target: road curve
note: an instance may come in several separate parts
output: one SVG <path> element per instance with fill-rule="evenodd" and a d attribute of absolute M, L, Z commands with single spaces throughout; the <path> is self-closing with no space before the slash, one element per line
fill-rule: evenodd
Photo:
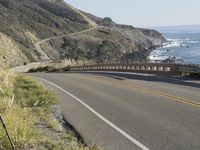
<path fill-rule="evenodd" d="M 77 32 L 69 34 L 59 35 L 61 36 L 56 36 L 44 39 L 35 43 L 34 45 L 36 50 L 40 55 L 41 60 L 46 61 L 50 61 L 50 59 L 47 54 L 43 51 L 40 45 L 41 45 L 41 44 L 54 39 L 62 38 L 68 36 L 76 35 L 87 32 L 94 29 L 98 27 L 98 25 L 92 20 L 80 11 L 69 4 L 65 2 L 64 1 L 65 5 L 69 6 L 69 7 L 73 10 L 84 18 L 88 23 L 90 27 L 89 29 L 84 30 Z"/>
<path fill-rule="evenodd" d="M 42 50 L 41 45 L 42 44 L 51 40 L 52 40 L 65 37 L 67 36 L 71 36 L 80 34 L 85 33 L 87 32 L 95 29 L 99 27 L 97 26 L 84 30 L 77 32 L 74 33 L 61 35 L 57 36 L 44 39 L 35 43 L 34 45 L 37 51 L 40 55 L 41 60 L 46 61 L 50 61 L 50 59 L 46 53 Z"/>
<path fill-rule="evenodd" d="M 200 83 L 197 81 L 188 81 L 171 78 L 145 74 L 116 73 L 94 72 L 81 73 L 75 72 L 68 73 L 42 73 L 28 74 L 31 76 L 53 90 L 61 100 L 61 104 L 65 118 L 81 135 L 88 145 L 92 145 L 96 144 L 101 146 L 104 150 L 135 150 L 139 149 L 148 150 L 200 150 L 200 96 L 199 92 L 200 88 Z"/>

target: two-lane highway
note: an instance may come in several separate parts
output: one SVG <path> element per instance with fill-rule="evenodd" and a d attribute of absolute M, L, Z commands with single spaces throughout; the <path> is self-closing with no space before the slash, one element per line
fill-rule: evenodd
<path fill-rule="evenodd" d="M 33 77 L 52 89 L 58 95 L 61 100 L 61 104 L 65 118 L 80 134 L 88 145 L 92 145 L 96 144 L 107 150 L 133 150 L 137 149 L 166 150 L 200 150 L 200 82 L 188 82 L 175 79 L 171 79 L 166 77 L 161 77 L 150 75 L 145 75 L 125 73 L 76 73 L 70 72 L 72 73 L 43 73 L 29 74 Z"/>

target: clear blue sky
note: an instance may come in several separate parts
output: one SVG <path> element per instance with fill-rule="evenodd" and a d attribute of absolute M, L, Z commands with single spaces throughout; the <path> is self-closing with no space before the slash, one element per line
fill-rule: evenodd
<path fill-rule="evenodd" d="M 108 16 L 112 18 L 115 22 L 123 24 L 127 24 L 139 27 L 151 27 L 160 26 L 183 25 L 191 25 L 200 24 L 200 0 L 64 0 L 67 2 L 80 9 L 91 13 L 97 16 L 103 17 Z"/>

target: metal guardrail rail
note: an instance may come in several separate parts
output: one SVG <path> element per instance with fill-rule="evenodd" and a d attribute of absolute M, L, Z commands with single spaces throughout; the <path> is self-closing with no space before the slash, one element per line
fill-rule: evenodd
<path fill-rule="evenodd" d="M 110 63 L 108 64 L 95 64 L 76 66 L 70 66 L 69 69 L 71 71 L 123 71 L 141 73 L 145 73 L 162 74 L 181 75 L 185 76 L 189 75 L 194 74 L 200 75 L 200 65 L 186 65 L 180 64 L 162 63 Z"/>
<path fill-rule="evenodd" d="M 196 73 L 200 73 L 200 68 L 195 68 L 191 67 L 193 68 L 187 67 L 180 67 L 179 70 L 181 72 L 185 72 Z"/>
<path fill-rule="evenodd" d="M 195 65 L 197 66 L 192 65 L 189 65 L 185 66 L 180 66 L 178 70 L 181 74 L 183 76 L 188 76 L 193 75 L 200 76 L 200 65 Z"/>

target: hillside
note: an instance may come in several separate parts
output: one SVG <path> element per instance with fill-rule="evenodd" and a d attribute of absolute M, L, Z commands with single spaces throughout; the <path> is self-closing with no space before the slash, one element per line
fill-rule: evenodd
<path fill-rule="evenodd" d="M 66 34 L 82 31 L 88 29 L 97 24 L 97 28 L 80 34 L 55 39 L 42 44 L 43 49 L 42 50 L 49 58 L 54 60 L 63 59 L 69 59 L 98 62 L 126 60 L 145 60 L 148 50 L 160 45 L 165 41 L 161 34 L 153 30 L 141 29 L 135 28 L 131 26 L 119 25 L 115 23 L 109 18 L 99 18 L 85 12 L 79 11 L 67 4 L 62 0 L 0 0 L 0 20 L 2 20 L 0 26 L 0 54 L 1 52 L 0 60 L 8 64 L 8 66 L 15 66 L 37 61 L 43 61 L 40 52 L 35 48 L 34 44 L 39 41 L 44 39 Z"/>

